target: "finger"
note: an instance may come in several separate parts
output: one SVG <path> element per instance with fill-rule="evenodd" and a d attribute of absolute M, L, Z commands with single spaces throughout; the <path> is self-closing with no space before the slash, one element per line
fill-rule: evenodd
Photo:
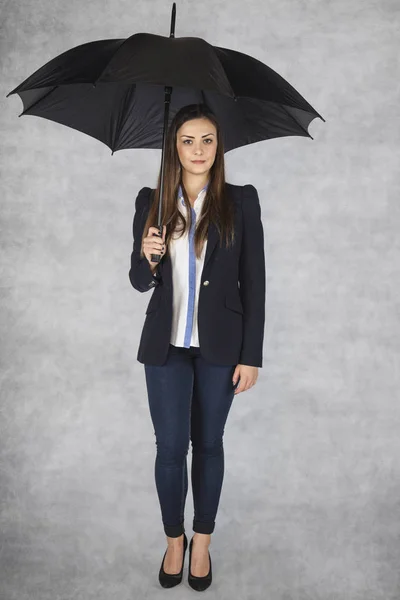
<path fill-rule="evenodd" d="M 161 251 L 165 245 L 166 227 L 164 224 L 163 229 L 163 233 L 160 237 L 160 233 L 157 227 L 150 227 L 149 230 L 149 236 L 148 236 L 151 240 L 151 244 L 155 243 L 159 249 Z"/>
<path fill-rule="evenodd" d="M 160 230 L 158 227 L 155 227 L 156 232 L 159 237 L 164 241 L 165 239 L 166 227 L 165 224 L 162 228 L 161 233 Z"/>
<path fill-rule="evenodd" d="M 165 252 L 165 248 L 162 242 L 159 243 L 158 242 L 155 248 L 156 252 L 160 254 L 164 254 Z"/>
<path fill-rule="evenodd" d="M 158 246 L 153 245 L 152 243 L 145 243 L 144 246 L 144 253 L 148 259 L 151 255 L 155 254 L 161 256 L 165 255 L 165 250 L 164 250 Z"/>
<path fill-rule="evenodd" d="M 144 238 L 144 244 L 150 248 L 150 249 L 154 249 L 161 250 L 164 244 L 163 241 L 154 234 L 150 234 L 148 237 Z"/>
<path fill-rule="evenodd" d="M 154 234 L 160 238 L 163 242 L 165 242 L 166 232 L 166 225 L 164 225 L 162 229 L 162 233 L 160 235 L 160 231 L 158 227 L 153 227 L 150 229 L 154 229 Z"/>
<path fill-rule="evenodd" d="M 254 384 L 250 379 L 245 385 L 244 389 L 241 391 L 246 391 L 252 388 Z"/>
<path fill-rule="evenodd" d="M 157 236 L 161 237 L 160 234 L 158 227 L 154 226 L 150 226 L 148 232 L 148 236 L 146 237 Z"/>
<path fill-rule="evenodd" d="M 242 379 L 240 383 L 240 391 L 243 392 L 247 390 L 249 386 L 248 385 L 249 381 L 246 379 Z"/>

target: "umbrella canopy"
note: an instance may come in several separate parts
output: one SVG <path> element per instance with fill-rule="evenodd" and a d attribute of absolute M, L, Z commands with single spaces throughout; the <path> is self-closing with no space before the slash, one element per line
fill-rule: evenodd
<path fill-rule="evenodd" d="M 106 144 L 113 152 L 130 148 L 162 148 L 164 129 L 164 102 L 165 86 L 172 86 L 169 110 L 170 119 L 184 105 L 206 103 L 217 117 L 222 132 L 225 151 L 264 140 L 286 136 L 303 136 L 313 138 L 306 129 L 314 118 L 325 120 L 288 82 L 272 69 L 255 58 L 237 51 L 211 45 L 205 40 L 195 37 L 168 37 L 147 33 L 137 33 L 126 39 L 111 39 L 89 42 L 70 49 L 45 64 L 7 95 L 18 94 L 23 104 L 23 111 L 20 115 L 33 115 L 51 120 L 83 132 Z"/>
<path fill-rule="evenodd" d="M 175 37 L 176 2 L 172 4 L 170 37 L 146 33 L 137 33 L 126 39 L 110 39 L 91 42 L 70 49 L 47 63 L 7 95 L 18 94 L 23 102 L 23 112 L 19 115 L 34 115 L 48 119 L 86 133 L 107 145 L 113 151 L 131 148 L 162 148 L 160 197 L 158 211 L 159 237 L 162 235 L 162 208 L 166 137 L 169 121 L 180 108 L 187 105 L 204 103 L 213 111 L 219 123 L 225 152 L 241 146 L 272 138 L 295 135 L 313 138 L 306 128 L 315 117 L 325 120 L 290 84 L 265 64 L 243 53 L 211 45 L 203 39 L 195 37 Z M 161 255 L 151 254 L 152 262 L 160 262 Z"/>

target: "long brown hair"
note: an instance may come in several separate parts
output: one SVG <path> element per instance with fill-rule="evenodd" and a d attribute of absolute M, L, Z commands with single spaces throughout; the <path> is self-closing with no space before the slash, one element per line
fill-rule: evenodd
<path fill-rule="evenodd" d="M 161 225 L 166 225 L 166 255 L 168 251 L 168 243 L 172 232 L 181 236 L 190 229 L 192 220 L 189 199 L 182 180 L 182 170 L 176 145 L 177 132 L 186 121 L 198 118 L 207 118 L 214 124 L 217 134 L 217 148 L 214 163 L 210 169 L 208 186 L 201 212 L 201 217 L 196 226 L 194 241 L 195 255 L 199 258 L 207 235 L 209 223 L 213 222 L 217 227 L 220 238 L 220 247 L 225 236 L 225 245 L 234 242 L 234 206 L 227 196 L 226 189 L 223 139 L 217 119 L 208 106 L 204 104 L 195 104 L 182 107 L 174 116 L 167 132 L 164 171 L 164 183 Z M 149 212 L 144 227 L 142 238 L 146 236 L 150 226 L 157 226 L 161 178 L 161 167 L 160 169 L 157 186 L 153 193 Z M 180 184 L 189 219 L 188 223 L 178 208 L 177 199 Z M 140 257 L 144 257 L 142 245 Z"/>

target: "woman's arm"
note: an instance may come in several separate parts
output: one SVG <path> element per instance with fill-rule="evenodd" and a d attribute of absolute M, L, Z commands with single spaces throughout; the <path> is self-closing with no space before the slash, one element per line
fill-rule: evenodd
<path fill-rule="evenodd" d="M 262 358 L 265 318 L 265 307 L 266 279 L 264 245 L 264 236 L 258 192 L 252 184 L 246 184 L 243 188 L 242 204 L 243 222 L 242 244 L 239 265 L 239 278 L 240 286 L 239 291 L 243 307 L 243 340 L 239 363 L 243 365 L 262 367 Z"/>
<path fill-rule="evenodd" d="M 135 203 L 135 212 L 132 229 L 133 235 L 133 250 L 131 254 L 131 264 L 129 272 L 129 279 L 133 287 L 140 292 L 145 292 L 160 284 L 161 279 L 158 268 L 158 263 L 154 263 L 154 267 L 152 268 L 146 257 L 140 257 L 142 235 L 145 222 L 147 218 L 150 206 L 149 201 L 151 190 L 149 187 L 143 187 L 138 194 Z"/>

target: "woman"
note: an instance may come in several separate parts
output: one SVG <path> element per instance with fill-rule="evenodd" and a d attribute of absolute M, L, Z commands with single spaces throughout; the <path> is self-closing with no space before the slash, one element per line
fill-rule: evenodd
<path fill-rule="evenodd" d="M 205 590 L 211 583 L 211 559 L 208 549 L 214 529 L 224 474 L 223 432 L 234 395 L 249 389 L 255 384 L 262 361 L 265 314 L 265 278 L 264 239 L 258 194 L 253 185 L 238 186 L 225 182 L 223 141 L 217 119 L 206 105 L 191 105 L 182 108 L 173 118 L 167 134 L 162 215 L 162 237 L 156 228 L 161 177 L 160 173 L 156 191 L 146 187 L 138 193 L 133 227 L 134 242 L 129 277 L 133 287 L 142 292 L 155 288 L 147 308 L 137 359 L 144 364 L 149 406 L 156 438 L 155 481 L 168 545 L 160 568 L 159 581 L 163 587 L 172 587 L 181 582 L 187 542 L 184 526 L 184 511 L 188 482 L 186 458 L 190 439 L 192 443 L 192 462 L 191 475 L 194 509 L 193 529 L 195 533 L 189 545 L 189 583 L 195 590 Z M 159 264 L 150 260 L 153 253 L 161 256 Z"/>

